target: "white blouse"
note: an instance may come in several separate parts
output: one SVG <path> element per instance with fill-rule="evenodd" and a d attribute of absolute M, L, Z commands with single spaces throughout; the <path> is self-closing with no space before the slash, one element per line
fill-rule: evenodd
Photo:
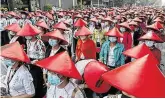
<path fill-rule="evenodd" d="M 48 89 L 47 94 L 47 98 L 71 98 L 72 96 L 73 91 L 75 88 L 75 86 L 70 82 L 63 88 L 58 88 L 57 86 L 51 85 Z M 74 98 L 84 98 L 84 97 L 81 91 L 79 89 L 76 93 Z"/>
<path fill-rule="evenodd" d="M 33 83 L 33 79 L 28 69 L 23 65 L 21 66 L 20 66 L 18 70 L 14 73 L 12 69 L 11 68 L 10 66 L 8 69 L 6 79 L 5 78 L 6 89 L 9 90 L 9 94 L 12 96 L 17 96 L 26 94 L 30 95 L 35 94 L 35 89 Z M 10 80 L 7 79 L 11 79 L 12 80 L 8 83 L 10 84 L 6 83 Z M 14 76 L 11 76 L 12 75 Z"/>

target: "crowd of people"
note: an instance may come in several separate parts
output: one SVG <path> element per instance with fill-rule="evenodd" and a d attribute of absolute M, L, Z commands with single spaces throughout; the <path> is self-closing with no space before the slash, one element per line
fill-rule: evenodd
<path fill-rule="evenodd" d="M 32 12 L 28 11 L 18 11 L 20 10 L 10 11 L 1 9 L 0 15 L 1 17 L 0 23 L 1 39 L 1 49 L 0 60 L 1 58 L 0 92 L 1 98 L 81 98 L 127 98 L 131 97 L 142 98 L 165 98 L 165 21 L 165 9 L 148 6 L 132 6 L 128 7 L 98 8 L 87 8 L 79 10 L 72 9 L 55 11 L 53 10 L 47 11 L 37 10 Z"/>

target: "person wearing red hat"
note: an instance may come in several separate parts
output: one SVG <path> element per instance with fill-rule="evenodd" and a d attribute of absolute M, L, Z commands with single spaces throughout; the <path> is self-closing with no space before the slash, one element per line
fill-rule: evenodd
<path fill-rule="evenodd" d="M 17 23 L 17 20 L 15 19 L 16 15 L 16 13 L 12 11 L 10 12 L 8 12 L 8 14 L 7 25 L 11 25 L 13 23 Z"/>
<path fill-rule="evenodd" d="M 31 64 L 29 66 L 30 70 L 29 70 L 33 77 L 34 81 L 35 91 L 36 93 L 34 97 L 43 97 L 44 94 L 43 89 L 44 80 L 43 79 L 43 74 L 42 69 L 38 67 L 33 64 L 35 61 L 40 60 L 44 58 L 45 58 L 46 47 L 45 46 L 42 40 L 38 38 L 37 37 L 38 34 L 42 32 L 42 31 L 32 25 L 28 23 L 26 23 L 22 29 L 18 32 L 17 33 L 18 36 L 22 36 L 26 38 L 27 39 L 26 42 L 25 49 L 27 53 L 27 54 L 31 60 Z"/>
<path fill-rule="evenodd" d="M 153 54 L 158 60 L 158 61 L 160 65 L 161 57 L 161 51 L 157 48 L 155 46 L 156 41 L 157 42 L 162 43 L 163 41 L 159 38 L 160 37 L 156 35 L 153 31 L 150 31 L 143 36 L 138 39 L 144 41 L 147 46 L 149 47 Z"/>
<path fill-rule="evenodd" d="M 122 53 L 124 50 L 124 45 L 118 42 L 117 39 L 123 37 L 123 33 L 122 35 L 116 27 L 114 27 L 114 28 L 106 33 L 105 32 L 105 36 L 106 36 L 110 37 L 108 39 L 110 40 L 105 41 L 102 46 L 101 49 L 100 55 L 100 59 L 99 60 L 105 64 L 112 69 L 113 69 L 122 65 L 125 64 L 125 58 L 123 54 Z"/>
<path fill-rule="evenodd" d="M 164 98 L 165 96 L 165 88 L 164 90 L 165 84 L 164 86 L 165 81 L 164 76 L 161 72 L 157 66 L 157 62 L 155 58 L 149 54 L 148 54 L 128 64 L 126 64 L 120 67 L 108 72 L 104 73 L 101 78 L 106 82 L 113 86 L 117 88 L 121 91 L 121 95 L 115 95 L 117 96 L 116 98 L 155 98 Z M 107 98 L 110 96 L 108 95 L 106 98 Z M 126 78 L 128 79 L 125 79 Z"/>
<path fill-rule="evenodd" d="M 89 29 L 84 26 L 78 30 L 75 34 L 75 36 L 78 36 L 79 38 L 77 42 L 76 49 L 76 61 L 78 61 L 84 59 L 96 59 L 96 46 L 94 42 L 94 41 L 87 37 L 92 34 L 89 30 Z"/>
<path fill-rule="evenodd" d="M 20 26 L 22 27 L 27 23 L 33 24 L 32 23 L 28 18 L 28 12 L 24 11 L 22 11 L 21 14 L 21 20 L 18 21 Z"/>
<path fill-rule="evenodd" d="M 7 74 L 4 82 L 6 86 L 6 94 L 5 94 L 2 96 L 0 96 L 2 98 L 32 98 L 35 94 L 35 90 L 34 88 L 32 75 L 30 73 L 28 69 L 25 65 L 26 64 L 30 63 L 30 60 L 24 51 L 22 47 L 18 42 L 16 42 L 2 46 L 1 47 L 1 52 L 0 56 L 4 57 L 4 63 L 7 67 L 8 66 Z M 15 49 L 17 49 L 17 51 L 12 51 Z"/>
<path fill-rule="evenodd" d="M 131 48 L 132 48 L 133 41 L 131 31 L 131 29 L 128 23 L 129 22 L 123 22 L 125 23 L 120 23 L 119 25 L 120 29 L 119 27 L 121 33 L 123 33 L 123 38 L 120 38 L 120 42 L 123 44 L 124 44 L 125 51 L 126 50 L 127 50 Z M 126 62 L 127 63 L 131 61 L 131 58 L 130 57 L 126 57 L 125 63 Z"/>
<path fill-rule="evenodd" d="M 79 79 L 80 80 L 82 79 L 79 73 L 74 65 L 74 64 L 71 59 L 69 55 L 66 51 L 59 53 L 54 56 L 52 56 L 42 60 L 36 62 L 35 64 L 40 67 L 49 70 L 51 74 L 50 75 L 48 78 L 48 84 L 49 84 L 46 96 L 48 98 L 85 98 L 85 96 L 83 90 L 78 87 L 77 84 L 73 83 L 70 79 L 71 78 Z"/>

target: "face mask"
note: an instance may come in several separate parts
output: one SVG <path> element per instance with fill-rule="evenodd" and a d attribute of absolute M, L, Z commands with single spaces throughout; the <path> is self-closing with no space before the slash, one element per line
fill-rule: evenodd
<path fill-rule="evenodd" d="M 14 36 L 16 34 L 14 32 L 10 31 L 10 33 L 9 31 L 10 35 Z"/>
<path fill-rule="evenodd" d="M 123 32 L 127 31 L 126 30 L 124 27 L 120 27 L 120 31 Z"/>
<path fill-rule="evenodd" d="M 24 37 L 28 40 L 31 40 L 32 38 L 32 36 L 26 36 Z"/>
<path fill-rule="evenodd" d="M 57 45 L 58 44 L 58 40 L 50 39 L 48 40 L 50 41 L 48 41 L 51 46 L 53 47 Z"/>
<path fill-rule="evenodd" d="M 25 19 L 27 17 L 24 15 L 22 15 L 22 18 Z"/>
<path fill-rule="evenodd" d="M 109 37 L 110 42 L 116 42 L 117 40 L 117 38 L 115 37 Z"/>
<path fill-rule="evenodd" d="M 105 22 L 105 25 L 108 25 L 108 22 Z"/>
<path fill-rule="evenodd" d="M 145 41 L 145 43 L 148 47 L 152 47 L 154 45 L 154 41 Z"/>
<path fill-rule="evenodd" d="M 4 59 L 4 64 L 8 67 L 10 67 L 14 65 L 15 63 L 15 62 L 9 59 Z"/>
<path fill-rule="evenodd" d="M 63 82 L 61 82 L 59 77 L 57 75 L 51 74 L 49 75 L 48 76 L 48 82 L 52 85 L 59 85 Z"/>
<path fill-rule="evenodd" d="M 99 23 L 101 23 L 101 20 L 98 20 Z"/>

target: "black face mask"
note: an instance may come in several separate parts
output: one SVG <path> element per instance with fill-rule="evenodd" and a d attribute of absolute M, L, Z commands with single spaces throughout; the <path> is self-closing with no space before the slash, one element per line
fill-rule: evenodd
<path fill-rule="evenodd" d="M 128 96 L 127 96 L 122 93 L 121 99 L 122 98 L 132 98 Z"/>

